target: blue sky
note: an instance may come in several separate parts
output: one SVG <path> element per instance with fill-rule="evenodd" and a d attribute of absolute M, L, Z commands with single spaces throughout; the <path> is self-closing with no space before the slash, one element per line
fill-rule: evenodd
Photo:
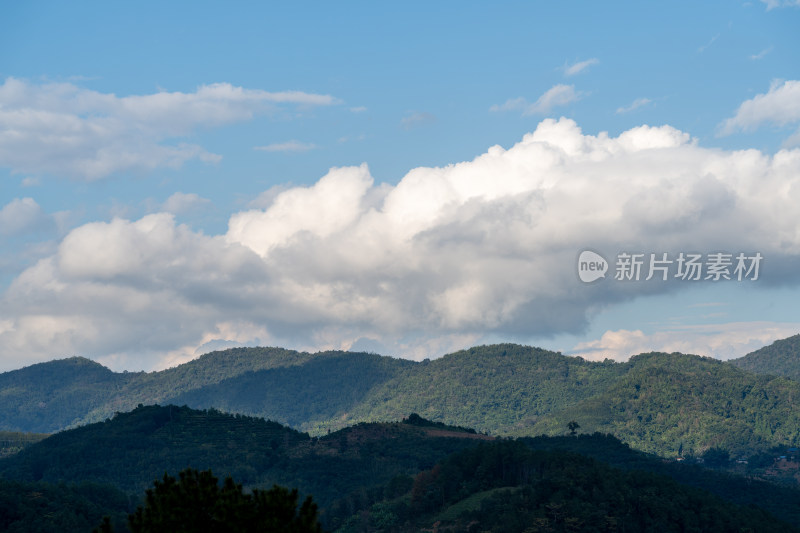
<path fill-rule="evenodd" d="M 519 341 L 590 357 L 624 359 L 643 350 L 680 350 L 728 359 L 800 330 L 797 308 L 800 231 L 800 7 L 795 1 L 760 2 L 584 3 L 291 3 L 140 2 L 135 4 L 28 2 L 0 6 L 0 370 L 72 355 L 85 355 L 120 370 L 170 366 L 220 346 L 264 344 L 304 349 L 364 349 L 417 359 L 484 342 Z M 614 281 L 614 257 L 625 250 L 643 253 L 763 253 L 761 278 L 739 282 Z M 611 265 L 610 276 L 587 285 L 578 281 L 576 259 L 582 249 L 598 250 Z"/>

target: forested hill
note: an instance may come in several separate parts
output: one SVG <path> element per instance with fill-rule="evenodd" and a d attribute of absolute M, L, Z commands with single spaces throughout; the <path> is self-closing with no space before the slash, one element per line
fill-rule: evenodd
<path fill-rule="evenodd" d="M 415 416 L 406 423 L 361 424 L 316 439 L 277 423 L 258 418 L 173 406 L 141 406 L 128 413 L 121 413 L 108 420 L 61 432 L 30 446 L 13 456 L 0 460 L 0 478 L 22 482 L 75 483 L 87 482 L 114 486 L 129 493 L 139 493 L 166 472 L 174 474 L 185 468 L 210 469 L 220 477 L 229 475 L 248 486 L 271 487 L 273 483 L 297 487 L 323 505 L 332 505 L 338 500 L 390 482 L 395 476 L 407 476 L 430 467 L 449 454 L 489 438 L 468 430 L 432 423 Z"/>
<path fill-rule="evenodd" d="M 476 347 L 447 355 L 441 358 L 416 364 L 410 371 L 396 376 L 377 387 L 354 409 L 339 420 L 330 421 L 335 426 L 365 420 L 393 420 L 413 411 L 427 418 L 498 434 L 524 433 L 539 417 L 571 406 L 608 388 L 628 370 L 626 364 L 591 362 L 542 349 L 510 344 L 499 344 Z"/>
<path fill-rule="evenodd" d="M 202 408 L 213 407 L 271 418 L 300 427 L 306 422 L 270 406 L 270 402 L 263 397 L 241 396 L 253 379 L 260 380 L 257 387 L 262 393 L 290 400 L 283 404 L 296 409 L 299 380 L 325 398 L 318 405 L 329 411 L 331 401 L 341 408 L 349 408 L 348 399 L 341 396 L 340 391 L 360 386 L 366 392 L 364 385 L 401 371 L 414 362 L 370 354 L 343 352 L 322 352 L 313 354 L 278 348 L 234 348 L 206 354 L 197 359 L 170 369 L 155 372 L 117 373 L 87 359 L 76 357 L 33 365 L 22 369 L 0 374 L 0 430 L 49 433 L 82 424 L 104 420 L 117 412 L 129 411 L 139 404 L 174 403 L 185 396 L 184 403 Z M 219 391 L 235 391 L 220 399 Z M 236 378 L 243 379 L 240 387 Z"/>
<path fill-rule="evenodd" d="M 615 435 L 635 448 L 665 456 L 698 455 L 710 447 L 720 447 L 740 456 L 775 446 L 798 446 L 800 439 L 800 383 L 785 378 L 752 374 L 716 359 L 680 354 L 651 353 L 634 356 L 626 365 L 627 371 L 609 387 L 594 396 L 562 410 L 543 417 L 528 430 L 532 434 L 559 434 L 570 420 L 576 420 L 584 431 L 598 431 Z"/>
<path fill-rule="evenodd" d="M 136 373 L 115 373 L 99 364 L 80 356 L 37 364 L 17 370 L 0 374 L 0 430 L 49 433 L 81 422 L 92 410 L 107 403 L 135 380 L 144 376 Z"/>
<path fill-rule="evenodd" d="M 591 362 L 545 350 L 512 344 L 473 347 L 432 361 L 415 362 L 365 353 L 336 352 L 306 353 L 274 348 L 242 348 L 215 352 L 167 371 L 147 373 L 115 373 L 87 360 L 77 358 L 47 363 L 0 375 L 0 430 L 52 432 L 68 426 L 102 420 L 141 404 L 170 403 L 201 409 L 212 408 L 275 420 L 316 436 L 361 422 L 397 420 L 414 412 L 428 419 L 502 436 L 563 435 L 569 422 L 576 420 L 584 431 L 613 433 L 636 448 L 672 457 L 681 453 L 698 455 L 711 447 L 722 447 L 734 454 L 747 454 L 800 444 L 800 382 L 773 376 L 754 374 L 717 360 L 690 355 L 653 353 L 636 356 L 626 363 Z"/>
<path fill-rule="evenodd" d="M 467 429 L 448 426 L 411 415 L 403 422 L 360 424 L 317 438 L 262 419 L 173 406 L 142 406 L 109 420 L 61 432 L 0 461 L 0 497 L 4 498 L 0 522 L 15 517 L 17 531 L 81 531 L 73 516 L 99 521 L 99 517 L 131 509 L 116 491 L 138 496 L 166 471 L 172 475 L 185 468 L 210 469 L 219 477 L 230 475 L 248 487 L 270 487 L 274 483 L 298 488 L 302 494 L 311 494 L 320 507 L 327 529 L 414 531 L 432 528 L 437 521 L 464 530 L 470 522 L 481 526 L 480 530 L 522 531 L 534 524 L 565 530 L 683 531 L 722 530 L 795 531 L 789 524 L 800 524 L 800 498 L 797 490 L 673 462 L 632 450 L 613 437 L 598 434 L 556 438 L 494 439 Z M 782 524 L 763 510 L 789 523 Z M 33 505 L 48 512 L 38 514 Z M 54 523 L 72 525 L 59 528 Z"/>
<path fill-rule="evenodd" d="M 365 353 L 339 352 L 304 353 L 276 348 L 239 348 L 207 354 L 196 360 L 161 372 L 117 374 L 85 359 L 55 361 L 0 375 L 0 395 L 11 401 L 0 404 L 0 430 L 50 432 L 81 423 L 94 422 L 142 404 L 165 403 L 185 404 L 197 408 L 214 408 L 272 419 L 303 430 L 322 431 L 344 427 L 358 421 L 397 419 L 410 412 L 422 412 L 426 417 L 495 432 L 508 430 L 511 426 L 527 424 L 542 414 L 575 403 L 601 390 L 624 370 L 624 365 L 593 363 L 536 348 L 507 344 L 472 348 L 433 361 L 417 362 Z M 92 369 L 91 379 L 58 372 L 69 361 L 79 361 Z M 58 399 L 72 394 L 79 389 L 84 399 L 65 415 Z M 16 373 L 30 374 L 30 380 L 21 384 Z"/>
<path fill-rule="evenodd" d="M 742 369 L 757 373 L 784 376 L 800 381 L 800 334 L 788 338 L 779 340 L 769 345 L 737 359 L 730 360 L 729 362 Z"/>
<path fill-rule="evenodd" d="M 754 505 L 741 506 L 706 491 L 688 487 L 648 469 L 630 470 L 610 467 L 607 463 L 562 450 L 557 443 L 546 450 L 530 448 L 521 442 L 499 441 L 480 445 L 452 455 L 432 469 L 417 475 L 413 488 L 403 499 L 386 499 L 373 505 L 369 510 L 351 518 L 340 531 L 483 531 L 521 533 L 533 531 L 640 532 L 731 531 L 796 531 L 797 515 L 783 505 L 797 496 L 796 491 L 786 490 L 781 495 L 764 486 L 768 493 L 758 496 L 759 501 L 778 505 L 771 510 L 789 523 L 781 523 Z M 762 489 L 759 483 L 748 485 L 741 480 L 717 478 L 715 487 L 729 483 L 748 498 Z M 598 434 L 576 443 L 581 450 L 613 447 L 613 443 Z"/>

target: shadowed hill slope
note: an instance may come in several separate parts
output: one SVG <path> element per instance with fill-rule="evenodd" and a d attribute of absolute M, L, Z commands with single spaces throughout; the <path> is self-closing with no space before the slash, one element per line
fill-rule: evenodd
<path fill-rule="evenodd" d="M 770 345 L 750 353 L 741 358 L 730 360 L 730 363 L 742 369 L 756 373 L 783 376 L 800 381 L 800 334 L 788 338 L 776 341 Z"/>

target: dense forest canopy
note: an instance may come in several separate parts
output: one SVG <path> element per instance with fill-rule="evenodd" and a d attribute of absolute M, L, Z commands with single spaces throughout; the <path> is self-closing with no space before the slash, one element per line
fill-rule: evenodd
<path fill-rule="evenodd" d="M 174 403 L 200 409 L 213 409 L 270 419 L 316 436 L 361 422 L 395 421 L 413 412 L 428 419 L 502 436 L 560 435 L 571 420 L 577 422 L 584 431 L 612 433 L 637 448 L 669 457 L 701 454 L 711 447 L 722 447 L 739 456 L 800 444 L 800 420 L 793 402 L 800 397 L 800 382 L 773 375 L 752 373 L 713 359 L 681 354 L 641 354 L 624 363 L 586 361 L 545 350 L 510 344 L 474 347 L 431 361 L 415 362 L 365 353 L 327 352 L 312 354 L 275 348 L 238 348 L 207 354 L 194 361 L 161 372 L 116 374 L 86 359 L 76 358 L 41 364 L 0 375 L 0 430 L 48 432 L 113 417 L 114 412 L 132 410 L 137 404 Z"/>
<path fill-rule="evenodd" d="M 86 531 L 85 524 L 99 525 L 103 515 L 109 515 L 108 526 L 123 532 L 128 515 L 144 502 L 147 490 L 166 473 L 174 478 L 184 469 L 212 470 L 219 479 L 230 477 L 246 491 L 268 491 L 276 484 L 298 490 L 296 505 L 310 495 L 319 506 L 320 521 L 325 529 L 348 531 L 417 531 L 439 522 L 465 525 L 475 521 L 485 530 L 522 531 L 535 524 L 567 530 L 581 524 L 625 524 L 626 530 L 716 528 L 732 523 L 763 523 L 761 530 L 790 531 L 788 524 L 800 524 L 800 491 L 691 464 L 667 461 L 635 450 L 612 436 L 600 434 L 516 439 L 489 437 L 468 428 L 448 426 L 411 413 L 403 422 L 361 423 L 318 438 L 263 419 L 171 406 L 143 406 L 109 420 L 58 433 L 0 462 L 0 498 L 10 530 L 33 531 L 38 523 L 43 531 Z M 64 510 L 81 508 L 80 521 Z"/>

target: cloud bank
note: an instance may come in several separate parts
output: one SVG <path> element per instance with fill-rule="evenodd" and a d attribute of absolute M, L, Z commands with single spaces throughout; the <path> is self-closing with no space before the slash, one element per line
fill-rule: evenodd
<path fill-rule="evenodd" d="M 632 355 L 656 351 L 668 353 L 677 352 L 716 357 L 725 360 L 741 357 L 779 339 L 790 337 L 800 331 L 800 323 L 746 322 L 734 322 L 722 324 L 686 326 L 675 327 L 650 334 L 646 334 L 639 330 L 624 330 L 608 331 L 599 339 L 578 344 L 570 353 L 588 360 L 602 361 L 607 358 L 614 360 L 626 360 Z"/>
<path fill-rule="evenodd" d="M 759 251 L 765 257 L 759 284 L 794 284 L 800 257 L 800 150 L 784 150 L 770 156 L 756 150 L 730 151 L 700 147 L 689 135 L 669 126 L 633 128 L 617 136 L 584 134 L 574 121 L 546 119 L 512 148 L 494 146 L 474 159 L 439 168 L 414 168 L 395 185 L 376 185 L 366 165 L 333 169 L 312 186 L 277 189 L 259 207 L 232 214 L 226 234 L 209 236 L 177 223 L 171 214 L 155 213 L 140 219 L 90 223 L 72 230 L 56 250 L 16 278 L 0 300 L 0 367 L 26 354 L 32 361 L 76 354 L 97 358 L 120 369 L 162 367 L 195 356 L 200 347 L 216 342 L 276 344 L 300 348 L 346 348 L 379 342 L 394 355 L 418 358 L 432 356 L 476 342 L 487 334 L 528 337 L 583 331 L 594 313 L 608 305 L 651 294 L 687 290 L 681 282 L 579 282 L 575 264 L 579 251 L 590 248 L 610 256 L 620 251 L 665 252 Z M 174 198 L 178 205 L 194 198 Z"/>
<path fill-rule="evenodd" d="M 198 130 L 251 119 L 258 114 L 273 113 L 286 106 L 323 106 L 338 103 L 334 97 L 295 91 L 271 92 L 243 88 L 221 83 L 201 86 L 191 93 L 161 91 L 154 94 L 119 97 L 115 95 L 88 90 L 69 83 L 48 83 L 39 85 L 8 77 L 0 87 L 0 165 L 18 173 L 50 174 L 88 181 L 102 179 L 119 172 L 146 171 L 161 167 L 179 167 L 189 160 L 197 159 L 206 162 L 217 162 L 221 157 L 195 144 L 180 142 L 180 138 Z"/>

